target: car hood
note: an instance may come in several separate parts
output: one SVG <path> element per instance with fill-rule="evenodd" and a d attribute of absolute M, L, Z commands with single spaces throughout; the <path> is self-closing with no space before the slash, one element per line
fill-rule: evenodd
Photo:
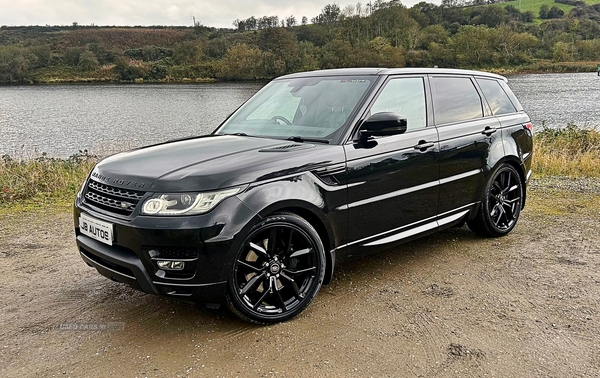
<path fill-rule="evenodd" d="M 164 143 L 117 154 L 109 157 L 98 163 L 92 172 L 91 178 L 96 181 L 120 188 L 157 192 L 207 191 L 277 178 L 324 167 L 345 161 L 342 145 L 319 145 L 274 139 L 227 135 L 223 136 L 215 135 Z"/>

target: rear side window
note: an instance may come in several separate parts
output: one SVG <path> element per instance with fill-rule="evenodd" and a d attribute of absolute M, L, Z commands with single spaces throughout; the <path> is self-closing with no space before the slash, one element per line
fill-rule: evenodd
<path fill-rule="evenodd" d="M 481 99 L 471 79 L 467 77 L 431 77 L 433 100 L 433 105 L 436 123 L 437 125 L 475 119 L 483 117 L 483 109 Z"/>
<path fill-rule="evenodd" d="M 492 111 L 492 115 L 498 115 L 515 113 L 516 109 L 500 85 L 497 80 L 477 78 L 477 81 Z"/>

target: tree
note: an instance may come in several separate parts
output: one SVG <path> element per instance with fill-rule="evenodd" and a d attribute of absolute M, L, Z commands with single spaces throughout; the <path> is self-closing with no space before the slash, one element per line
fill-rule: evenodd
<path fill-rule="evenodd" d="M 78 66 L 84 70 L 89 71 L 93 71 L 99 68 L 99 64 L 98 60 L 93 52 L 87 50 L 83 52 L 82 52 L 79 57 Z"/>
<path fill-rule="evenodd" d="M 265 78 L 265 75 L 261 50 L 249 46 L 245 44 L 240 44 L 229 49 L 225 55 L 222 61 L 220 76 L 225 79 L 236 80 L 252 80 Z"/>
<path fill-rule="evenodd" d="M 285 24 L 288 28 L 296 26 L 297 24 L 296 18 L 292 15 L 285 19 Z"/>
<path fill-rule="evenodd" d="M 539 13 L 539 17 L 542 19 L 547 19 L 548 17 L 549 8 L 547 4 L 542 4 L 540 7 Z"/>
<path fill-rule="evenodd" d="M 201 46 L 196 42 L 189 41 L 178 44 L 174 47 L 173 52 L 173 59 L 176 64 L 192 64 L 197 63 L 201 61 L 203 57 L 203 52 Z"/>
<path fill-rule="evenodd" d="M 25 78 L 31 66 L 35 64 L 36 56 L 23 49 L 13 46 L 4 46 L 0 45 L 0 82 L 16 82 L 25 80 Z"/>
<path fill-rule="evenodd" d="M 269 64 L 273 63 L 272 67 L 283 67 L 284 71 L 285 72 L 274 72 L 274 76 L 292 71 L 297 60 L 297 55 L 298 43 L 295 34 L 283 28 L 272 28 L 263 30 L 259 34 L 259 39 L 258 46 L 263 52 L 271 54 L 270 59 L 264 61 Z M 279 71 L 279 69 L 274 70 Z"/>
<path fill-rule="evenodd" d="M 335 4 L 329 4 L 324 7 L 319 15 L 313 18 L 312 23 L 325 25 L 326 24 L 331 24 L 339 20 L 342 12 L 338 5 L 334 3 Z"/>
<path fill-rule="evenodd" d="M 547 18 L 549 19 L 562 18 L 564 15 L 564 11 L 559 8 L 556 6 L 552 6 L 548 12 L 547 14 Z"/>

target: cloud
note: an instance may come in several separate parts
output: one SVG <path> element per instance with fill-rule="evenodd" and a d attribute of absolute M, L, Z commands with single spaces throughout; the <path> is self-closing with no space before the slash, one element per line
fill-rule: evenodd
<path fill-rule="evenodd" d="M 282 19 L 293 14 L 299 21 L 304 15 L 310 19 L 318 15 L 324 6 L 336 2 L 342 9 L 349 4 L 355 4 L 355 0 L 346 2 L 315 0 L 308 1 L 278 0 L 251 1 L 247 0 L 219 0 L 215 1 L 199 0 L 8 0 L 0 0 L 0 25 L 18 26 L 23 25 L 69 25 L 76 21 L 82 25 L 141 25 L 145 26 L 156 25 L 192 25 L 192 17 L 206 26 L 221 27 L 231 27 L 234 19 L 243 19 L 253 16 L 257 17 L 277 15 Z M 412 0 L 403 2 L 408 7 L 420 0 Z M 442 0 L 434 0 L 438 3 Z"/>

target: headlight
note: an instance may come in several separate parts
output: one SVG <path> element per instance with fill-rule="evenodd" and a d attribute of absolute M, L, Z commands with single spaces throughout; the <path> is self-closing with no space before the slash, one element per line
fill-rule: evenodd
<path fill-rule="evenodd" d="M 225 190 L 203 193 L 187 193 L 161 194 L 157 193 L 145 201 L 142 207 L 142 214 L 149 215 L 187 215 L 202 214 L 208 212 L 223 200 L 236 194 L 241 191 L 241 188 L 234 188 Z"/>

